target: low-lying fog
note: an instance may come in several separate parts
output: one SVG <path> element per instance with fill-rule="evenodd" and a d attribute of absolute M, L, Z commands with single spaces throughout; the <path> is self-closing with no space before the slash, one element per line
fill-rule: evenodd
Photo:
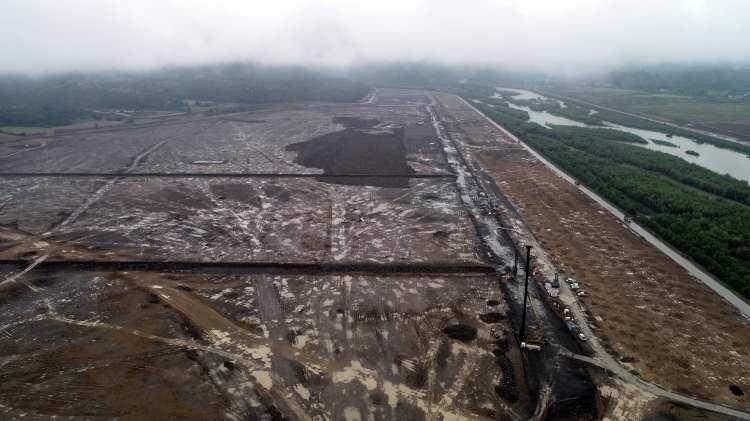
<path fill-rule="evenodd" d="M 280 64 L 307 64 L 339 66 L 371 61 L 427 60 L 451 63 L 498 64 L 508 68 L 570 72 L 603 69 L 618 65 L 669 62 L 747 61 L 750 56 L 750 43 L 745 42 L 750 14 L 750 3 L 745 0 L 663 0 L 644 2 L 629 0 L 470 0 L 458 2 L 443 0 L 384 0 L 375 2 L 280 0 L 276 1 L 188 0 L 28 0 L 3 2 L 0 18 L 0 73 L 114 69 L 144 69 L 162 66 L 233 61 L 255 61 Z"/>

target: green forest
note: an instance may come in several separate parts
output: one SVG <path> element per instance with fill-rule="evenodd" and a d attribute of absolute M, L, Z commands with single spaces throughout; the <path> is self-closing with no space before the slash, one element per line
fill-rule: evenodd
<path fill-rule="evenodd" d="M 668 92 L 674 94 L 681 94 L 708 97 L 719 97 L 726 102 L 728 94 L 737 101 L 750 101 L 750 97 L 746 95 L 750 93 L 750 67 L 744 66 L 736 67 L 726 66 L 698 66 L 670 67 L 666 66 L 645 68 L 633 70 L 623 70 L 612 72 L 608 75 L 608 80 L 613 86 L 625 89 L 632 89 L 655 92 Z"/>
<path fill-rule="evenodd" d="M 500 100 L 488 98 L 486 89 L 479 86 L 466 86 L 462 93 L 467 100 L 479 99 L 478 108 L 489 117 L 505 127 L 571 175 L 628 214 L 640 224 L 688 256 L 744 297 L 750 298 L 750 187 L 746 182 L 718 174 L 673 156 L 632 145 L 634 139 L 614 130 L 559 126 L 549 129 L 528 121 L 527 112 L 511 109 Z"/>
<path fill-rule="evenodd" d="M 204 101 L 251 104 L 277 102 L 310 101 L 357 101 L 369 92 L 368 85 L 343 77 L 298 67 L 272 67 L 247 64 L 222 65 L 169 68 L 147 72 L 77 73 L 51 75 L 40 77 L 5 75 L 0 77 L 0 126 L 39 126 L 48 127 L 69 124 L 77 120 L 96 118 L 94 110 L 180 110 L 185 108 L 184 100 L 189 99 Z"/>

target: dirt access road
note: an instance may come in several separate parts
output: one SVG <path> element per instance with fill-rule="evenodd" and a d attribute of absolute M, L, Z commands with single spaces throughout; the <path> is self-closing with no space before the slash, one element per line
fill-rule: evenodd
<path fill-rule="evenodd" d="M 681 394 L 744 409 L 750 408 L 747 394 L 735 394 L 750 389 L 750 327 L 746 319 L 727 303 L 691 276 L 678 265 L 633 233 L 605 210 L 572 185 L 555 174 L 505 133 L 494 126 L 469 105 L 453 96 L 440 96 L 440 101 L 454 117 L 453 130 L 464 133 L 464 139 L 470 159 L 490 175 L 522 220 L 518 223 L 529 227 L 534 238 L 548 254 L 553 265 L 565 274 L 581 280 L 588 296 L 578 301 L 587 317 L 587 321 L 609 355 L 634 375 Z"/>

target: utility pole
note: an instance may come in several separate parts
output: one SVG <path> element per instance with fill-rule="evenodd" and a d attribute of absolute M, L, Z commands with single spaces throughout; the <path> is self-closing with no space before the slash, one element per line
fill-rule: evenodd
<path fill-rule="evenodd" d="M 527 254 L 526 256 L 525 277 L 524 289 L 523 308 L 522 317 L 520 331 L 520 341 L 523 342 L 525 341 L 526 319 L 527 306 L 528 288 L 528 284 L 530 269 L 530 253 L 532 246 L 528 245 L 525 246 Z"/>

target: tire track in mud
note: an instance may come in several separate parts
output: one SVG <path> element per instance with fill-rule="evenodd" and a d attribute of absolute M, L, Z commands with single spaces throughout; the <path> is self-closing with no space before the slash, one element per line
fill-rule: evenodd
<path fill-rule="evenodd" d="M 48 320 L 77 326 L 118 331 L 183 349 L 206 352 L 243 366 L 258 396 L 267 396 L 273 404 L 280 405 L 299 419 L 311 419 L 294 393 L 298 393 L 293 385 L 287 385 L 282 378 L 269 369 L 270 358 L 276 356 L 302 364 L 312 375 L 335 376 L 351 369 L 333 361 L 316 359 L 282 342 L 256 336 L 239 327 L 209 306 L 187 292 L 172 286 L 172 282 L 159 277 L 130 279 L 128 274 L 120 274 L 121 277 L 154 294 L 193 324 L 209 344 L 205 345 L 192 340 L 165 337 L 151 334 L 138 330 L 92 320 L 78 320 L 58 314 L 48 300 L 48 313 L 33 320 Z M 439 402 L 436 408 L 432 399 L 426 399 L 423 392 L 402 384 L 393 385 L 373 370 L 353 373 L 357 381 L 366 381 L 361 376 L 370 378 L 387 388 L 391 386 L 398 397 L 423 409 L 434 408 L 431 413 L 438 414 L 447 419 L 488 419 L 481 415 L 454 408 L 453 402 Z M 276 305 L 268 308 L 267 317 L 277 318 L 283 312 L 277 299 Z M 277 295 L 271 283 L 267 293 L 260 295 L 273 302 L 269 296 Z M 346 291 L 350 288 L 350 281 L 342 280 L 341 285 Z M 472 370 L 463 370 L 466 375 L 461 377 L 466 381 Z"/>
<path fill-rule="evenodd" d="M 107 181 L 104 185 L 100 187 L 81 205 L 66 218 L 60 222 L 54 225 L 41 235 L 42 238 L 48 237 L 56 230 L 71 223 L 98 201 L 119 181 L 118 176 Z M 27 273 L 47 260 L 55 249 L 55 247 L 47 248 L 47 252 L 41 256 L 20 272 L 0 282 L 0 287 L 11 284 L 21 279 Z M 138 164 L 150 154 L 165 144 L 170 139 L 166 139 L 151 146 L 136 156 L 128 167 L 124 172 L 132 171 Z M 33 286 L 24 282 L 28 287 L 37 292 Z"/>
<path fill-rule="evenodd" d="M 55 230 L 71 223 L 98 201 L 121 179 L 120 175 L 116 175 L 100 187 L 81 205 L 66 218 L 60 222 L 51 226 L 47 231 L 41 234 L 41 238 L 47 238 L 51 236 Z M 135 156 L 128 167 L 121 174 L 127 174 L 131 172 L 144 160 L 151 154 L 162 147 L 166 143 L 176 138 L 176 135 L 167 138 L 150 146 Z M 1 282 L 0 286 L 11 284 L 19 280 L 27 273 L 46 261 L 58 247 L 53 245 L 47 248 L 46 253 L 39 257 L 34 262 L 19 273 Z M 195 134 L 199 133 L 208 129 L 210 125 L 195 132 Z M 29 284 L 24 282 L 30 288 L 34 288 Z"/>
<path fill-rule="evenodd" d="M 248 262 L 244 261 L 207 262 L 195 261 L 172 261 L 114 260 L 108 257 L 100 256 L 101 260 L 47 260 L 40 262 L 37 266 L 44 269 L 61 271 L 67 270 L 103 272 L 121 271 L 199 273 L 231 273 L 235 274 L 250 273 L 303 274 L 325 274 L 360 273 L 392 275 L 403 274 L 486 274 L 495 273 L 495 268 L 487 265 L 475 264 L 423 263 L 379 263 L 363 262 L 341 263 L 284 263 L 269 261 Z M 0 265 L 27 267 L 29 261 L 21 258 L 11 260 L 0 260 Z"/>
<path fill-rule="evenodd" d="M 221 383 L 223 389 L 240 391 L 244 393 L 267 397 L 264 401 L 270 402 L 286 413 L 305 420 L 307 403 L 302 405 L 296 384 L 289 384 L 277 374 L 277 367 L 268 371 L 268 357 L 277 357 L 300 364 L 313 376 L 334 376 L 349 372 L 347 367 L 341 367 L 346 361 L 338 363 L 334 360 L 314 358 L 282 341 L 276 340 L 278 330 L 274 330 L 269 338 L 251 334 L 189 292 L 179 288 L 175 282 L 158 275 L 130 274 L 126 273 L 116 275 L 127 280 L 155 295 L 181 315 L 202 334 L 209 344 L 201 344 L 192 340 L 166 338 L 127 328 L 91 320 L 80 321 L 56 314 L 52 304 L 48 302 L 50 312 L 44 319 L 85 327 L 116 330 L 184 349 L 206 352 L 229 361 L 237 362 L 249 383 L 243 388 L 232 378 Z M 399 399 L 413 403 L 416 407 L 426 410 L 432 406 L 435 412 L 452 419 L 484 419 L 481 415 L 465 412 L 461 408 L 435 407 L 435 397 L 426 396 L 423 391 L 398 383 L 394 384 L 374 371 L 354 372 L 355 381 L 364 382 L 373 380 Z M 260 302 L 273 303 L 263 319 L 280 319 L 283 303 L 279 301 L 279 293 L 276 280 L 267 284 L 266 293 L 259 295 Z M 346 307 L 353 306 L 351 295 L 351 278 L 343 276 L 337 282 Z M 232 400 L 239 411 L 250 403 L 235 396 Z M 434 331 L 435 324 L 426 320 L 427 315 L 421 314 L 416 319 L 425 320 Z M 356 342 L 356 335 L 347 333 L 346 337 Z M 316 411 L 326 409 L 313 406 L 307 409 Z M 386 314 L 381 302 L 379 306 L 381 314 Z M 347 331 L 355 331 L 354 327 L 346 327 Z M 376 294 L 373 289 L 369 295 Z"/>
<path fill-rule="evenodd" d="M 138 330 L 92 320 L 78 320 L 58 314 L 53 304 L 49 299 L 45 299 L 47 313 L 39 316 L 2 326 L 0 333 L 20 324 L 36 321 L 46 320 L 84 327 L 106 329 L 127 333 L 142 338 L 189 350 L 202 351 L 221 357 L 226 361 L 236 362 L 245 368 L 258 396 L 266 396 L 273 405 L 281 405 L 301 420 L 310 419 L 294 396 L 282 391 L 283 387 L 273 388 L 274 381 L 283 386 L 283 381 L 271 372 L 271 358 L 275 356 L 290 360 L 302 365 L 309 372 L 318 375 L 336 370 L 339 366 L 309 356 L 298 350 L 292 348 L 285 343 L 254 335 L 238 326 L 215 310 L 187 292 L 171 286 L 172 282 L 157 276 L 132 278 L 127 274 L 118 274 L 119 277 L 156 296 L 164 303 L 183 316 L 201 335 L 211 345 L 203 345 L 191 340 L 163 337 Z M 230 396 L 238 411 L 250 404 L 241 396 Z M 226 390 L 230 395 L 233 390 Z"/>
<path fill-rule="evenodd" d="M 239 233 L 249 236 L 253 248 L 249 249 L 251 258 L 257 253 L 261 252 L 262 243 L 254 233 L 246 229 L 251 222 L 240 215 L 230 206 L 223 206 L 224 201 L 213 192 L 210 187 L 205 189 L 205 185 L 201 185 L 202 191 L 214 206 L 218 213 L 224 212 L 236 221 L 238 226 L 243 229 Z M 257 232 L 261 232 L 261 223 L 263 219 L 264 208 L 261 205 L 261 210 L 255 215 L 255 219 Z M 236 242 L 241 243 L 242 238 L 240 238 L 235 230 L 230 230 L 229 234 Z M 261 189 L 258 194 L 261 204 L 265 203 L 266 198 Z"/>
<path fill-rule="evenodd" d="M 0 179 L 27 178 L 45 177 L 52 178 L 169 178 L 313 178 L 317 179 L 336 178 L 392 178 L 401 179 L 405 178 L 414 179 L 455 179 L 456 175 L 441 173 L 435 173 L 399 174 L 395 173 L 387 174 L 362 174 L 340 173 L 319 174 L 315 173 L 265 173 L 231 172 L 216 173 L 174 172 L 120 173 L 64 172 L 0 172 Z"/>
<path fill-rule="evenodd" d="M 173 338 L 168 338 L 150 334 L 137 330 L 95 321 L 81 321 L 54 314 L 42 318 L 42 320 L 48 320 L 76 326 L 110 330 L 127 333 L 145 339 L 162 343 L 183 349 L 204 352 L 218 356 L 229 361 L 235 361 L 245 368 L 250 374 L 249 376 L 258 395 L 271 397 L 274 404 L 284 404 L 299 420 L 306 420 L 310 419 L 300 405 L 291 397 L 274 388 L 266 387 L 264 381 L 253 376 L 253 369 L 257 367 L 256 361 L 249 355 L 245 353 L 237 353 L 222 349 L 214 343 L 210 346 L 199 344 L 193 341 Z"/>
<path fill-rule="evenodd" d="M 247 134 L 236 127 L 235 139 L 240 142 L 248 146 L 254 150 L 264 158 L 275 168 L 280 164 L 294 170 L 297 168 L 290 163 L 283 159 L 271 153 L 267 153 L 264 151 L 257 145 L 253 143 L 247 142 Z"/>
<path fill-rule="evenodd" d="M 274 355 L 296 361 L 305 366 L 311 371 L 317 373 L 330 370 L 336 367 L 324 361 L 310 356 L 278 340 L 255 335 L 242 328 L 191 294 L 180 289 L 170 286 L 171 282 L 156 276 L 146 282 L 140 275 L 137 280 L 130 278 L 139 287 L 157 296 L 166 304 L 182 315 L 203 335 L 216 346 L 224 346 L 232 350 L 234 354 L 251 356 L 255 360 L 260 360 L 270 364 L 270 356 Z M 273 301 L 272 297 L 267 297 L 269 301 Z M 123 275 L 127 280 L 129 275 Z"/>
<path fill-rule="evenodd" d="M 83 213 L 87 210 L 95 203 L 99 201 L 120 179 L 120 177 L 114 177 L 106 182 L 106 183 L 94 192 L 85 202 L 69 215 L 66 219 L 59 223 L 54 225 L 41 236 L 47 237 L 53 233 L 58 228 L 68 225 L 74 221 Z M 136 156 L 128 167 L 122 172 L 128 173 L 135 169 L 142 160 L 147 158 L 152 153 L 160 148 L 171 139 L 166 139 L 151 146 Z"/>
<path fill-rule="evenodd" d="M 330 241 L 331 254 L 333 261 L 341 261 L 347 256 L 349 249 L 346 239 L 347 227 L 344 223 L 346 221 L 345 217 L 346 211 L 336 196 L 336 190 L 329 187 L 329 197 L 331 202 L 330 221 Z"/>
<path fill-rule="evenodd" d="M 277 352 L 273 347 L 274 335 L 269 339 L 253 335 L 240 327 L 194 295 L 175 287 L 173 282 L 157 277 L 142 280 L 141 286 L 158 297 L 191 323 L 198 327 L 210 345 L 202 345 L 193 341 L 165 338 L 126 328 L 92 321 L 79 321 L 51 314 L 58 322 L 90 327 L 116 329 L 149 339 L 185 349 L 191 349 L 213 354 L 231 361 L 238 361 L 248 374 L 261 395 L 267 395 L 270 401 L 280 403 L 288 409 L 288 414 L 303 419 L 309 418 L 294 397 L 292 385 L 285 385 L 283 380 L 272 372 L 268 373 L 273 387 L 266 387 L 266 379 L 254 374 L 267 367 L 265 359 L 244 348 L 258 349 L 262 346 L 269 347 L 275 357 Z M 321 268 L 341 272 L 351 272 L 352 268 L 371 273 L 390 273 L 405 269 L 409 273 L 464 273 L 469 266 L 459 267 L 452 265 L 439 266 L 431 265 L 307 265 L 305 270 L 316 270 L 320 273 Z M 436 399 L 434 395 L 426 397 L 422 390 L 409 387 L 404 384 L 397 384 L 393 387 L 406 402 L 414 402 L 418 408 L 434 407 Z M 434 414 L 439 414 L 448 419 L 483 419 L 483 416 L 469 412 L 463 413 L 462 408 L 443 407 L 446 402 L 440 401 Z M 279 314 L 278 291 L 273 291 L 274 283 L 268 283 L 262 296 L 258 290 L 258 297 L 269 302 L 268 317 Z M 345 308 L 351 308 L 351 283 L 343 279 L 340 283 L 345 289 Z M 389 311 L 381 298 L 378 304 L 379 320 L 385 320 Z M 340 371 L 335 363 L 319 361 L 328 374 Z M 384 386 L 387 380 L 376 371 L 368 370 L 367 375 L 375 378 L 378 384 Z M 352 342 L 356 341 L 356 325 L 346 325 L 346 337 L 351 332 Z M 461 385 L 465 383 L 472 370 L 463 370 Z M 491 268 L 476 265 L 479 273 L 491 272 Z M 362 382 L 362 372 L 357 372 L 356 380 Z M 457 406 L 454 395 L 449 406 Z M 289 348 L 289 344 L 278 342 L 279 346 Z M 434 331 L 434 321 L 426 321 L 431 327 Z M 147 262 L 157 267 L 161 262 Z M 221 270 L 220 266 L 213 265 L 213 269 Z M 277 268 L 266 269 L 276 272 Z M 437 344 L 434 351 L 437 355 Z M 279 353 L 287 352 L 282 349 Z"/>

